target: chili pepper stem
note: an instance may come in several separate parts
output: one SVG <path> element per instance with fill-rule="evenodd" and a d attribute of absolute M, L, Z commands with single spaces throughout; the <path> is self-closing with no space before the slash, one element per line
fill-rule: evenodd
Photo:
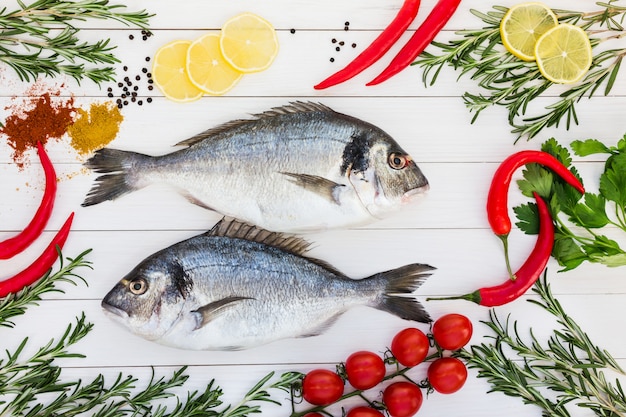
<path fill-rule="evenodd" d="M 501 242 L 502 240 L 506 267 L 509 277 L 512 281 L 516 280 L 516 276 L 512 269 L 510 261 L 509 252 L 508 238 L 508 234 L 503 234 L 505 235 L 497 235 Z"/>
<path fill-rule="evenodd" d="M 465 300 L 473 302 L 479 305 L 481 301 L 481 297 L 479 291 L 474 291 L 474 292 L 461 295 L 457 296 L 437 297 L 428 297 L 427 296 L 426 301 L 435 300 L 439 301 L 440 300 Z"/>

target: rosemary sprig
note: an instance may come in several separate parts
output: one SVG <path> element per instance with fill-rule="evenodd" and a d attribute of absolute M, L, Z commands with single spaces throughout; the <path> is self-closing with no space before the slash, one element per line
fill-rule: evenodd
<path fill-rule="evenodd" d="M 91 268 L 91 262 L 85 259 L 86 255 L 92 251 L 89 249 L 84 251 L 75 258 L 66 258 L 67 264 L 59 251 L 59 266 L 57 272 L 48 271 L 35 285 L 26 287 L 19 292 L 0 299 L 0 327 L 13 327 L 14 323 L 9 320 L 12 318 L 24 314 L 29 306 L 37 305 L 43 294 L 52 292 L 63 293 L 63 290 L 57 288 L 56 284 L 64 282 L 76 285 L 77 281 L 81 281 L 87 285 L 86 281 L 74 272 L 79 268 Z"/>
<path fill-rule="evenodd" d="M 0 9 L 0 60 L 16 71 L 22 81 L 31 81 L 40 75 L 51 76 L 59 74 L 66 74 L 72 77 L 78 82 L 86 78 L 98 84 L 113 79 L 115 72 L 110 65 L 120 61 L 112 52 L 115 47 L 110 44 L 110 39 L 93 42 L 81 42 L 78 36 L 80 29 L 75 26 L 75 22 L 97 19 L 118 21 L 126 25 L 147 29 L 150 16 L 145 10 L 137 12 L 125 12 L 126 6 L 114 4 L 109 4 L 109 0 L 37 0 L 28 5 L 19 1 L 19 9 L 9 12 L 6 7 Z M 88 68 L 85 63 L 95 65 Z"/>
<path fill-rule="evenodd" d="M 524 62 L 504 49 L 499 32 L 500 21 L 508 9 L 500 6 L 494 6 L 492 11 L 485 13 L 475 10 L 470 12 L 485 24 L 481 29 L 456 31 L 461 38 L 452 40 L 447 43 L 433 42 L 432 46 L 440 52 L 424 52 L 414 64 L 423 67 L 422 81 L 427 85 L 434 85 L 443 67 L 450 66 L 460 71 L 459 78 L 466 75 L 475 80 L 482 91 L 478 93 L 464 92 L 463 99 L 470 112 L 474 112 L 473 123 L 482 111 L 494 105 L 504 106 L 508 111 L 508 121 L 517 140 L 523 137 L 531 139 L 545 128 L 558 127 L 564 120 L 567 130 L 573 124 L 579 124 L 575 105 L 584 97 L 591 98 L 602 85 L 604 95 L 608 95 L 613 86 L 626 52 L 626 48 L 615 48 L 598 52 L 594 55 L 591 69 L 582 81 L 560 93 L 557 100 L 545 107 L 546 112 L 535 116 L 526 116 L 530 103 L 555 84 L 542 76 L 535 62 Z M 602 10 L 586 13 L 563 10 L 555 10 L 560 21 L 579 25 L 588 32 L 593 49 L 604 42 L 611 41 L 626 36 L 626 32 L 621 23 L 626 15 L 626 7 L 616 5 L 618 0 L 596 3 Z"/>
<path fill-rule="evenodd" d="M 557 299 L 553 296 L 545 274 L 532 289 L 540 299 L 529 299 L 531 303 L 536 304 L 555 317 L 559 329 L 554 329 L 546 343 L 541 343 L 531 331 L 527 341 L 521 336 L 517 320 L 511 326 L 509 317 L 503 322 L 492 309 L 489 320 L 484 322 L 492 332 L 491 342 L 478 344 L 461 352 L 461 357 L 467 361 L 469 367 L 478 370 L 478 376 L 487 379 L 491 386 L 490 392 L 500 392 L 509 396 L 521 398 L 524 403 L 535 405 L 543 409 L 543 415 L 569 417 L 571 412 L 566 406 L 572 404 L 589 409 L 599 416 L 626 417 L 626 396 L 618 379 L 613 383 L 606 378 L 605 371 L 626 375 L 609 352 L 596 346 L 574 320 L 566 313 Z"/>

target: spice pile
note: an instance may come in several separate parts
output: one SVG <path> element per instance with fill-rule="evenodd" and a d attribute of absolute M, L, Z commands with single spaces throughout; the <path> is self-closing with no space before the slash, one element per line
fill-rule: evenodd
<path fill-rule="evenodd" d="M 72 125 L 69 126 L 68 133 L 71 138 L 71 146 L 81 155 L 86 155 L 106 145 L 115 139 L 119 131 L 119 126 L 124 119 L 118 107 L 111 103 L 92 103 L 89 109 L 87 110 L 81 108 L 77 109 L 78 116 Z"/>
<path fill-rule="evenodd" d="M 70 144 L 81 157 L 109 144 L 117 136 L 123 117 L 118 107 L 112 103 L 93 103 L 85 109 L 76 106 L 73 96 L 64 97 L 62 87 L 41 93 L 42 86 L 35 85 L 26 92 L 26 97 L 16 97 L 7 109 L 11 112 L 0 128 L 0 135 L 5 136 L 8 144 L 13 150 L 11 158 L 21 170 L 27 162 L 26 157 L 28 151 L 36 148 L 38 142 L 44 145 L 50 141 L 59 141 L 67 135 L 70 139 Z"/>
<path fill-rule="evenodd" d="M 25 152 L 36 147 L 38 141 L 44 144 L 49 140 L 61 138 L 67 131 L 72 122 L 75 111 L 73 98 L 61 99 L 59 91 L 53 93 L 47 92 L 37 98 L 27 98 L 24 102 L 11 106 L 12 113 L 6 120 L 0 132 L 7 136 L 8 142 L 13 150 L 12 158 L 20 168 L 24 166 L 24 156 Z"/>

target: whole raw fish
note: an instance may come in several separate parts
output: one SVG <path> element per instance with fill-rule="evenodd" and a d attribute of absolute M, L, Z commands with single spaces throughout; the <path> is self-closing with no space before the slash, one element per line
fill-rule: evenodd
<path fill-rule="evenodd" d="M 233 350 L 249 348 L 283 338 L 313 336 L 321 333 L 336 321 L 339 316 L 351 307 L 365 305 L 414 321 L 429 322 L 431 318 L 412 294 L 435 269 L 425 264 L 413 264 L 358 280 L 349 278 L 323 262 L 303 256 L 309 244 L 298 238 L 267 231 L 238 222 L 222 220 L 209 232 L 175 244 L 148 257 L 123 278 L 101 301 L 105 312 L 132 332 L 148 340 L 177 348 L 193 350 Z"/>
<path fill-rule="evenodd" d="M 187 147 L 159 157 L 106 148 L 98 151 L 84 164 L 96 172 L 106 174 L 98 177 L 82 205 L 87 206 L 114 199 L 153 183 L 165 183 L 174 187 L 194 203 L 269 230 L 294 233 L 363 224 L 385 216 L 428 189 L 428 181 L 410 156 L 386 133 L 372 124 L 337 112 L 321 104 L 296 102 L 289 105 L 272 109 L 247 120 L 235 120 L 201 133 L 178 144 Z"/>

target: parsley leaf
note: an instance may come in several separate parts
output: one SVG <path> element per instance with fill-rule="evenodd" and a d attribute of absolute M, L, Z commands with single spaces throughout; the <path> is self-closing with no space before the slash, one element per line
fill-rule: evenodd
<path fill-rule="evenodd" d="M 537 192 L 542 197 L 546 198 L 550 196 L 552 187 L 554 181 L 552 171 L 542 168 L 539 164 L 527 164 L 523 171 L 523 180 L 518 180 L 518 185 L 523 195 L 533 198 L 533 192 Z"/>
<path fill-rule="evenodd" d="M 564 165 L 569 168 L 572 163 L 571 155 L 568 149 L 559 144 L 554 138 L 550 138 L 542 145 L 541 149 L 542 151 L 550 154 L 560 161 Z"/>
<path fill-rule="evenodd" d="M 611 149 L 598 140 L 592 139 L 588 139 L 584 141 L 577 140 L 572 142 L 571 146 L 576 155 L 581 156 L 588 156 L 588 155 L 604 153 L 611 154 Z"/>
<path fill-rule="evenodd" d="M 519 206 L 514 207 L 513 209 L 519 221 L 515 225 L 526 234 L 535 235 L 539 233 L 539 222 L 537 205 L 534 203 L 527 203 Z"/>
<path fill-rule="evenodd" d="M 626 154 L 622 153 L 612 156 L 603 173 L 600 178 L 600 193 L 608 200 L 615 202 L 618 206 L 622 208 L 626 207 Z"/>
<path fill-rule="evenodd" d="M 589 228 L 601 228 L 605 226 L 610 222 L 606 212 L 606 201 L 604 197 L 598 194 L 586 193 L 584 197 L 584 203 L 579 203 L 574 206 L 573 215 L 570 219 L 573 222 L 581 226 Z"/>
<path fill-rule="evenodd" d="M 553 257 L 556 259 L 559 265 L 565 267 L 559 272 L 562 272 L 573 269 L 589 259 L 585 252 L 583 252 L 573 238 L 559 233 L 555 233 L 555 240 L 552 253 Z"/>

